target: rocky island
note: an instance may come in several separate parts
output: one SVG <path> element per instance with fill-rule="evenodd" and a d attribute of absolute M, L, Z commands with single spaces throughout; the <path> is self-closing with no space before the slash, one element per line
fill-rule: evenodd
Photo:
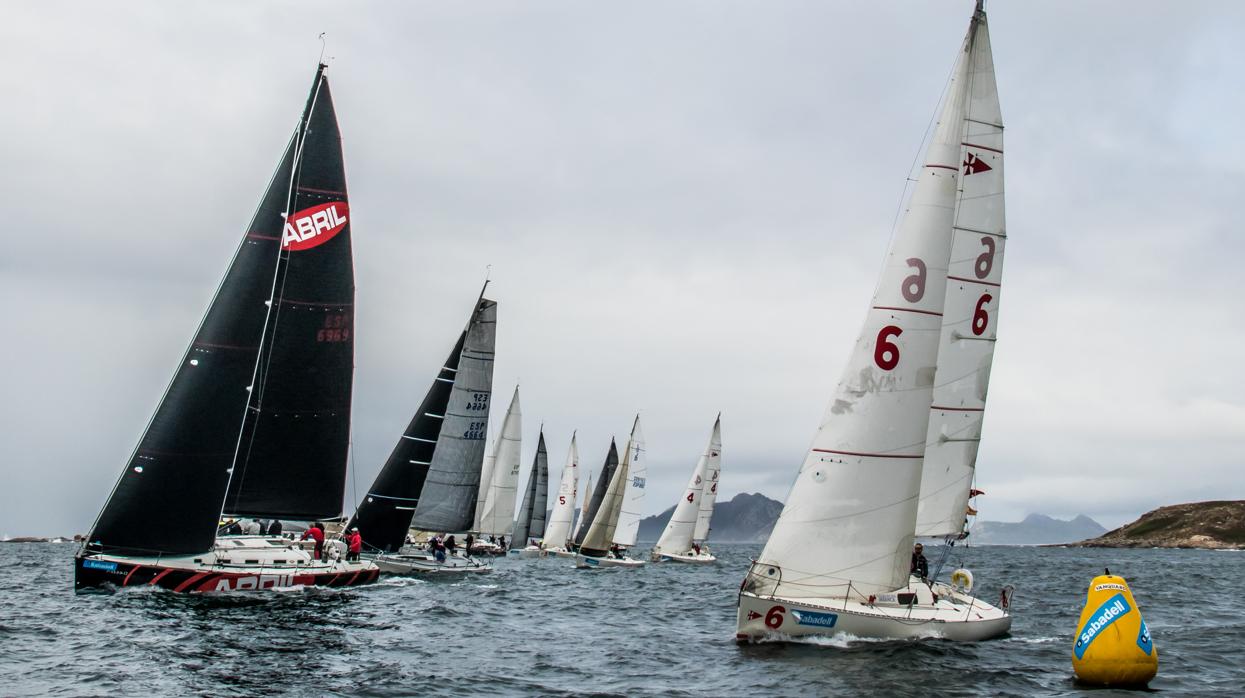
<path fill-rule="evenodd" d="M 1071 544 L 1076 547 L 1101 547 L 1134 548 L 1156 547 L 1164 548 L 1245 549 L 1245 501 L 1209 501 L 1166 506 L 1144 514 L 1138 520 L 1094 538 Z"/>

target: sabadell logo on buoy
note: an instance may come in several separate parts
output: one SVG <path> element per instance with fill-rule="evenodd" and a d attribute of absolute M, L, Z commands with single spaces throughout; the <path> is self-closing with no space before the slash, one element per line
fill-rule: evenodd
<path fill-rule="evenodd" d="M 339 201 L 319 205 L 303 209 L 287 217 L 282 236 L 282 248 L 293 251 L 307 250 L 323 244 L 331 239 L 345 227 L 348 221 L 348 203 Z"/>

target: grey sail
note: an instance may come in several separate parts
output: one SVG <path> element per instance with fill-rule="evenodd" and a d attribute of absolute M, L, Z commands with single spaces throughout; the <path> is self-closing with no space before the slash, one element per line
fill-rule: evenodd
<path fill-rule="evenodd" d="M 546 527 L 547 518 L 548 488 L 548 457 L 542 433 L 539 442 L 536 460 L 536 476 L 537 480 L 529 534 L 531 538 L 543 539 Z"/>
<path fill-rule="evenodd" d="M 547 499 L 547 480 L 548 463 L 546 447 L 542 431 L 539 436 L 537 451 L 529 476 L 523 499 L 511 535 L 511 546 L 519 549 L 526 545 L 529 538 L 539 538 L 543 536 L 546 516 L 544 510 Z"/>
<path fill-rule="evenodd" d="M 449 401 L 446 407 L 436 445 L 410 525 L 414 528 L 431 531 L 466 531 L 472 524 L 483 462 L 488 414 L 486 406 L 490 403 L 496 328 L 496 302 L 482 300 L 478 314 L 467 330 Z"/>

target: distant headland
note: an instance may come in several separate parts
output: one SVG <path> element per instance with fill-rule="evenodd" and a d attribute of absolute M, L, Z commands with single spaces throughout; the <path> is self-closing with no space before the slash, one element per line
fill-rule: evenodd
<path fill-rule="evenodd" d="M 1076 547 L 1236 549 L 1245 549 L 1245 501 L 1208 501 L 1165 506 L 1148 512 L 1135 521 L 1098 537 L 1070 544 Z"/>

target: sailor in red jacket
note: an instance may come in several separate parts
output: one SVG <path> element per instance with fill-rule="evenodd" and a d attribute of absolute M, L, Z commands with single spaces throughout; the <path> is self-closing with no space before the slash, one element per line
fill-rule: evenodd
<path fill-rule="evenodd" d="M 351 528 L 346 537 L 346 541 L 348 545 L 347 561 L 358 561 L 360 556 L 362 543 L 361 535 L 356 528 Z"/>
<path fill-rule="evenodd" d="M 318 560 L 322 559 L 323 548 L 324 544 L 324 532 L 322 523 L 317 522 L 305 531 L 300 540 L 305 540 L 309 538 L 314 539 L 314 559 Z"/>

